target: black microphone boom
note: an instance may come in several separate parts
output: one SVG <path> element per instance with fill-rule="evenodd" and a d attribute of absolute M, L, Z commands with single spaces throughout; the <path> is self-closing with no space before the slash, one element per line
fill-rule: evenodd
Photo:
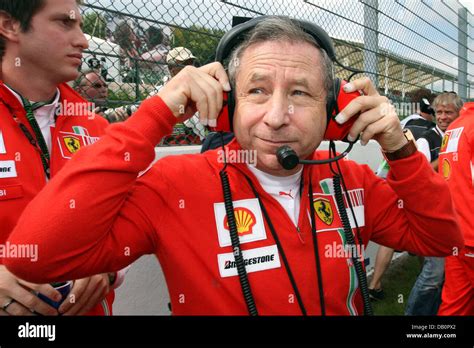
<path fill-rule="evenodd" d="M 351 150 L 354 144 L 355 143 L 350 143 L 346 150 L 341 154 L 335 157 L 329 159 L 323 160 L 300 160 L 296 153 L 291 147 L 286 145 L 282 146 L 277 150 L 276 155 L 279 162 L 282 167 L 287 170 L 291 170 L 295 168 L 299 164 L 308 164 L 312 165 L 325 164 L 331 163 L 339 160 L 345 157 Z"/>

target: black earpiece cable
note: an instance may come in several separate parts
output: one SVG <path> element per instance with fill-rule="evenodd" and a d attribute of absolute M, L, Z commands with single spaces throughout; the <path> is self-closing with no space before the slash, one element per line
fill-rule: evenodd
<path fill-rule="evenodd" d="M 240 244 L 234 212 L 233 201 L 228 176 L 226 171 L 227 165 L 227 160 L 224 154 L 224 166 L 220 173 L 221 183 L 223 191 L 224 201 L 232 247 L 242 291 L 249 315 L 252 316 L 258 316 L 258 312 L 251 289 L 243 258 L 242 250 Z M 220 134 L 222 144 L 222 148 L 225 154 L 224 140 L 222 131 Z"/>
<path fill-rule="evenodd" d="M 280 254 L 284 264 L 286 270 L 291 284 L 299 305 L 302 313 L 306 317 L 307 313 L 297 286 L 287 258 L 275 229 L 266 209 L 261 200 L 259 195 L 250 179 L 246 175 L 245 177 L 258 201 L 265 219 L 267 223 L 273 237 L 275 241 Z"/>

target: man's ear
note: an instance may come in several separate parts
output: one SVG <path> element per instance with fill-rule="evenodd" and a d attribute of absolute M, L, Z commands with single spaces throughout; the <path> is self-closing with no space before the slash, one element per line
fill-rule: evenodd
<path fill-rule="evenodd" d="M 3 11 L 0 11 L 0 36 L 1 36 L 8 41 L 16 42 L 20 41 L 19 40 L 18 36 L 21 31 L 21 25 L 19 21 L 11 17 L 11 15 Z"/>

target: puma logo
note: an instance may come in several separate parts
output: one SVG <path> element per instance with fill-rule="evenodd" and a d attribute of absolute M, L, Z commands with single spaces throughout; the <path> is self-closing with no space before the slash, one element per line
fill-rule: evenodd
<path fill-rule="evenodd" d="M 291 191 L 293 190 L 290 190 L 289 193 L 288 193 L 281 191 L 279 193 L 280 196 L 288 196 L 293 199 L 295 198 L 291 195 Z"/>

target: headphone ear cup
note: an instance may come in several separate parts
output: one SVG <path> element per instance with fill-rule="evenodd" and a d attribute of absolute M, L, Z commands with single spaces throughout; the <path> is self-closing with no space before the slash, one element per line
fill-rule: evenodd
<path fill-rule="evenodd" d="M 342 125 L 338 124 L 335 120 L 335 116 L 349 104 L 354 99 L 361 95 L 359 91 L 348 93 L 341 91 L 341 90 L 347 82 L 339 79 L 334 79 L 334 88 L 336 92 L 335 98 L 330 99 L 327 106 L 327 113 L 328 120 L 324 137 L 325 140 L 340 140 L 347 141 L 347 136 L 352 126 L 357 119 L 357 115 L 352 117 Z M 332 92 L 333 96 L 334 92 Z"/>
<path fill-rule="evenodd" d="M 235 108 L 235 99 L 234 90 L 232 90 L 226 94 L 228 94 L 228 112 L 229 132 L 233 132 L 233 120 Z"/>
<path fill-rule="evenodd" d="M 326 126 L 326 134 L 330 126 L 330 122 L 334 122 L 334 118 L 337 114 L 336 110 L 337 106 L 337 100 L 341 86 L 341 81 L 339 78 L 335 78 L 333 81 L 332 85 L 328 93 L 326 108 L 326 115 L 327 119 Z M 325 133 L 324 139 L 328 139 L 327 138 Z"/>
<path fill-rule="evenodd" d="M 233 129 L 233 116 L 235 105 L 234 96 L 232 91 L 230 92 L 223 92 L 223 107 L 220 112 L 217 119 L 217 127 L 209 127 L 210 130 L 216 132 L 222 131 L 223 132 L 231 132 Z"/>
<path fill-rule="evenodd" d="M 334 78 L 332 86 L 329 92 L 329 95 L 327 105 L 327 118 L 328 124 L 331 119 L 339 113 L 337 102 L 340 93 L 341 85 L 341 80 L 338 78 Z"/>

